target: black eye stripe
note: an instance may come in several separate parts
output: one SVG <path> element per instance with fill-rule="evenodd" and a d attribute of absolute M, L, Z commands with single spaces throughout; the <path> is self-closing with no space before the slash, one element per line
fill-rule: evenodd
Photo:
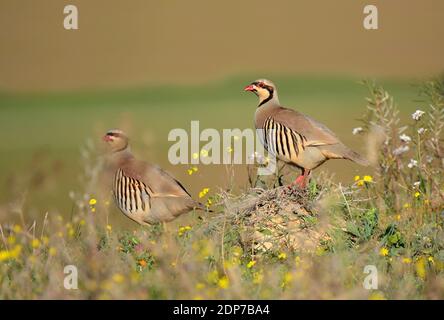
<path fill-rule="evenodd" d="M 109 132 L 105 135 L 109 136 L 118 138 L 116 137 L 122 137 L 122 134 L 121 134 L 117 132 Z"/>

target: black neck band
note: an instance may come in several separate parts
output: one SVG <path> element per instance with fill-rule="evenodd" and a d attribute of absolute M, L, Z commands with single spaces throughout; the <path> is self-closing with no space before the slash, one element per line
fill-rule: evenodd
<path fill-rule="evenodd" d="M 274 91 L 272 87 L 267 87 L 269 86 L 265 87 L 265 89 L 269 92 L 269 96 L 261 102 L 260 103 L 258 106 L 259 107 L 271 100 L 273 97 L 273 95 Z"/>

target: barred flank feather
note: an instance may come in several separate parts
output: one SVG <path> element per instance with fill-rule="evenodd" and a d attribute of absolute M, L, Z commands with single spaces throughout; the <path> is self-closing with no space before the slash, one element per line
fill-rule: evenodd
<path fill-rule="evenodd" d="M 147 187 L 144 183 L 132 178 L 125 175 L 122 169 L 118 169 L 115 174 L 114 185 L 113 191 L 116 203 L 120 210 L 127 214 L 134 214 L 140 212 L 144 213 L 149 211 L 151 207 L 150 198 L 150 193 Z"/>

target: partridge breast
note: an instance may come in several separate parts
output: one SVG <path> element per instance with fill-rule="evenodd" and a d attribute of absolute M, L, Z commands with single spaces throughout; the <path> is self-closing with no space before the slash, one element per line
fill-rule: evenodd
<path fill-rule="evenodd" d="M 143 217 L 150 214 L 151 208 L 151 195 L 152 193 L 147 185 L 137 179 L 127 176 L 120 167 L 116 172 L 113 185 L 113 192 L 116 203 L 120 210 L 128 217 L 140 223 L 143 221 Z"/>
<path fill-rule="evenodd" d="M 270 115 L 265 121 L 262 127 L 262 138 L 265 149 L 279 160 L 304 168 L 311 169 L 316 167 L 326 160 L 325 156 L 317 148 L 311 148 L 307 143 L 307 139 L 304 135 L 293 129 L 292 129 L 277 121 Z"/>

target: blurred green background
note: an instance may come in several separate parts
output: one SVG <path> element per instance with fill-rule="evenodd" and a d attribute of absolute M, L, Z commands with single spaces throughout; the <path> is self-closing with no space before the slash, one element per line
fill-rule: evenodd
<path fill-rule="evenodd" d="M 361 152 L 365 152 L 364 138 L 351 135 L 352 128 L 360 125 L 357 120 L 365 111 L 366 88 L 358 82 L 365 78 L 376 78 L 395 98 L 407 124 L 410 113 L 420 106 L 417 84 L 422 80 L 440 74 L 444 69 L 444 21 L 442 17 L 444 2 L 436 0 L 388 1 L 372 1 L 379 8 L 380 30 L 367 31 L 362 28 L 364 1 L 243 1 L 122 1 L 0 0 L 0 219 L 8 218 L 10 204 L 26 195 L 25 209 L 29 216 L 40 217 L 47 211 L 68 214 L 72 206 L 68 196 L 70 191 L 83 190 L 81 150 L 88 140 L 100 147 L 100 137 L 109 128 L 123 127 L 131 135 L 134 151 L 140 157 L 159 164 L 174 174 L 196 196 L 203 187 L 211 187 L 211 194 L 229 183 L 224 166 L 200 166 L 197 174 L 188 176 L 186 166 L 173 166 L 168 163 L 167 152 L 171 144 L 167 139 L 168 132 L 175 127 L 189 129 L 191 120 L 201 120 L 200 128 L 252 128 L 256 98 L 241 91 L 245 85 L 259 77 L 271 78 L 278 86 L 281 103 L 294 107 L 328 125 L 345 143 Z M 321 169 L 335 174 L 338 181 L 350 182 L 354 175 L 368 173 L 368 169 L 343 161 L 332 161 Z M 63 7 L 73 3 L 79 8 L 79 30 L 63 30 Z M 245 167 L 239 165 L 235 170 L 238 187 L 246 185 Z"/>

